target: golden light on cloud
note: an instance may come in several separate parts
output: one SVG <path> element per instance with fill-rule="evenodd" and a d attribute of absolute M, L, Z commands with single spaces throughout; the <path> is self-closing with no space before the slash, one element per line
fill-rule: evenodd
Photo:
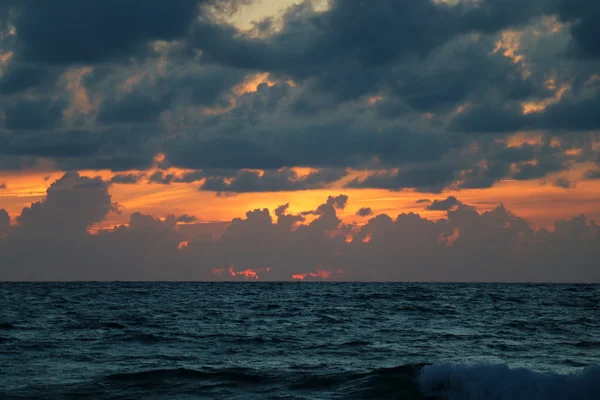
<path fill-rule="evenodd" d="M 501 33 L 501 39 L 496 42 L 496 46 L 490 54 L 495 54 L 499 52 L 504 56 L 512 60 L 516 64 L 524 62 L 524 55 L 519 54 L 520 44 L 520 39 L 523 33 L 515 31 L 505 31 Z"/>
<path fill-rule="evenodd" d="M 128 93 L 130 93 L 134 87 L 140 84 L 142 80 L 148 74 L 145 72 L 140 72 L 129 77 L 122 83 L 119 89 L 123 92 Z"/>
<path fill-rule="evenodd" d="M 333 273 L 329 270 L 318 269 L 314 272 L 311 272 L 299 274 L 292 274 L 292 276 L 291 276 L 293 280 L 304 280 L 309 277 L 314 278 L 320 278 L 324 280 L 327 280 L 331 278 L 332 274 Z M 344 270 L 339 270 L 340 272 Z"/>
<path fill-rule="evenodd" d="M 247 280 L 259 280 L 259 273 L 264 271 L 268 272 L 271 271 L 271 268 L 247 269 L 239 271 L 235 271 L 233 266 L 231 266 L 226 269 L 224 268 L 216 268 L 211 270 L 214 275 L 221 276 L 228 275 L 232 277 L 238 276 L 243 277 Z"/>
<path fill-rule="evenodd" d="M 550 90 L 556 90 L 553 96 L 549 98 L 544 99 L 540 101 L 532 102 L 526 102 L 522 104 L 522 110 L 525 115 L 542 111 L 550 105 L 557 103 L 561 100 L 563 96 L 571 87 L 569 84 L 564 83 L 557 87 L 557 83 L 555 78 L 549 78 L 545 83 L 546 88 Z"/>
<path fill-rule="evenodd" d="M 0 77 L 2 77 L 4 73 L 4 68 L 9 62 L 13 57 L 13 52 L 11 51 L 7 51 L 9 52 L 3 52 L 5 53 L 0 52 Z"/>
<path fill-rule="evenodd" d="M 112 227 L 127 223 L 131 214 L 136 211 L 157 217 L 169 215 L 196 215 L 199 223 L 214 221 L 229 221 L 236 217 L 243 217 L 248 210 L 267 208 L 272 212 L 278 206 L 289 203 L 289 212 L 295 214 L 305 211 L 314 210 L 330 196 L 345 194 L 349 196 L 349 202 L 346 208 L 337 212 L 345 223 L 356 222 L 363 223 L 367 220 L 357 219 L 355 214 L 360 208 L 371 207 L 374 215 L 386 213 L 393 218 L 401 212 L 414 212 L 430 219 L 444 218 L 444 212 L 426 210 L 426 203 L 416 203 L 422 199 L 441 199 L 451 195 L 481 211 L 491 210 L 500 203 L 504 203 L 507 208 L 531 221 L 536 226 L 549 226 L 553 221 L 584 213 L 590 218 L 600 220 L 600 205 L 597 200 L 600 196 L 600 180 L 581 180 L 586 171 L 593 167 L 588 165 L 575 165 L 570 172 L 532 181 L 510 181 L 499 182 L 487 189 L 464 189 L 459 191 L 447 190 L 438 194 L 419 193 L 413 190 L 390 191 L 375 189 L 350 189 L 342 187 L 348 177 L 334 184 L 331 188 L 289 192 L 241 193 L 229 196 L 216 196 L 214 192 L 198 191 L 202 182 L 161 184 L 151 183 L 144 179 L 134 184 L 113 184 L 108 188 L 113 201 L 119 204 L 120 214 L 110 213 L 106 220 L 93 228 Z M 2 172 L 1 182 L 6 184 L 6 188 L 0 191 L 0 208 L 5 208 L 13 219 L 27 206 L 34 202 L 43 200 L 48 187 L 64 173 L 43 169 L 42 171 Z M 508 146 L 519 146 L 524 143 L 539 144 L 542 139 L 541 135 L 521 133 L 508 138 Z M 577 183 L 577 191 L 552 186 L 550 182 L 559 177 L 565 177 Z M 109 171 L 78 171 L 85 176 L 99 176 L 108 181 L 116 174 Z M 315 171 L 312 167 L 294 169 L 300 177 Z M 187 170 L 169 169 L 163 172 L 182 176 Z M 155 166 L 165 161 L 163 153 L 155 156 Z M 366 172 L 350 171 L 349 178 L 363 176 Z M 580 148 L 567 149 L 569 155 L 578 156 Z M 144 172 L 147 176 L 160 169 L 156 168 Z M 125 173 L 137 174 L 141 171 L 129 171 Z"/>
<path fill-rule="evenodd" d="M 92 72 L 92 67 L 82 67 L 80 68 L 75 68 L 71 69 L 64 74 L 64 78 L 67 82 L 66 86 L 71 96 L 71 105 L 63 111 L 63 115 L 70 117 L 74 116 L 76 114 L 89 114 L 97 105 L 99 101 L 91 101 L 86 90 L 82 83 L 83 78 Z"/>
<path fill-rule="evenodd" d="M 246 78 L 244 82 L 234 88 L 234 93 L 238 96 L 248 93 L 252 93 L 257 91 L 259 85 L 265 83 L 269 86 L 273 86 L 275 83 L 275 81 L 271 79 L 269 73 L 257 73 Z"/>
<path fill-rule="evenodd" d="M 163 153 L 157 153 L 153 158 L 153 164 L 155 167 L 160 164 L 166 161 L 166 155 Z"/>
<path fill-rule="evenodd" d="M 273 28 L 276 33 L 282 27 L 280 20 L 288 8 L 302 3 L 306 0 L 255 0 L 254 2 L 239 5 L 233 14 L 220 16 L 220 17 L 240 30 L 250 32 L 254 27 L 254 23 L 259 22 L 267 18 L 271 18 L 275 21 Z M 329 9 L 329 0 L 309 0 L 314 10 L 318 12 L 323 12 Z"/>
<path fill-rule="evenodd" d="M 217 115 L 225 113 L 235 108 L 239 97 L 245 94 L 256 92 L 261 84 L 266 84 L 271 87 L 277 82 L 271 79 L 269 73 L 257 73 L 248 75 L 242 83 L 234 87 L 229 98 L 229 105 L 222 107 L 207 107 L 203 108 L 203 112 L 208 115 Z M 289 85 L 294 87 L 295 85 Z"/>
<path fill-rule="evenodd" d="M 547 31 L 554 34 L 558 33 L 564 28 L 565 24 L 561 23 L 556 16 L 550 16 L 546 17 L 542 17 L 542 25 L 545 29 Z"/>
<path fill-rule="evenodd" d="M 507 147 L 519 147 L 524 144 L 533 145 L 538 145 L 542 143 L 543 139 L 543 134 L 535 132 L 519 132 L 514 134 L 507 137 L 505 142 Z"/>
<path fill-rule="evenodd" d="M 5 64 L 9 62 L 12 58 L 13 56 L 13 52 L 11 51 L 7 51 L 9 52 L 0 53 L 0 64 Z"/>
<path fill-rule="evenodd" d="M 376 95 L 368 98 L 367 101 L 369 105 L 374 105 L 378 102 L 383 101 L 383 96 L 381 95 Z"/>

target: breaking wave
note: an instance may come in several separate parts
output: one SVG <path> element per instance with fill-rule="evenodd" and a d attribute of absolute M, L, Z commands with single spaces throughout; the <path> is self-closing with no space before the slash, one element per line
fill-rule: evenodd
<path fill-rule="evenodd" d="M 578 373 L 566 374 L 543 373 L 523 368 L 510 368 L 504 365 L 436 364 L 432 365 L 413 364 L 361 373 L 323 373 L 299 374 L 291 373 L 269 374 L 247 369 L 217 369 L 197 370 L 181 368 L 177 369 L 160 369 L 110 375 L 102 379 L 103 385 L 113 385 L 116 393 L 132 385 L 138 388 L 168 386 L 175 384 L 179 386 L 205 384 L 218 385 L 222 388 L 231 385 L 253 386 L 256 390 L 283 390 L 289 393 L 299 392 L 310 393 L 328 393 L 337 398 L 360 399 L 393 399 L 488 400 L 585 400 L 600 398 L 600 365 L 588 367 Z"/>
<path fill-rule="evenodd" d="M 551 400 L 565 399 L 574 400 L 600 399 L 600 365 L 591 366 L 578 373 L 566 374 L 560 374 L 542 373 L 522 368 L 512 369 L 504 365 L 461 365 L 442 364 L 438 365 L 425 366 L 420 372 L 418 382 L 421 392 L 426 396 L 451 400 Z"/>

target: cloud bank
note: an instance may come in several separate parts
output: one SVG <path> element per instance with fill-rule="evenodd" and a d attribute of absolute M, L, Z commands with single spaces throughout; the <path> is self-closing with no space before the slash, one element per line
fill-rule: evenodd
<path fill-rule="evenodd" d="M 386 214 L 375 215 L 362 224 L 343 223 L 337 214 L 351 201 L 346 195 L 330 196 L 316 209 L 294 214 L 288 213 L 288 205 L 282 205 L 272 212 L 265 208 L 248 211 L 245 217 L 233 219 L 221 236 L 201 234 L 188 239 L 180 227 L 198 222 L 195 216 L 185 215 L 160 218 L 133 212 L 128 225 L 90 235 L 86 228 L 104 219 L 116 207 L 111 201 L 108 182 L 69 172 L 50 186 L 45 199 L 26 208 L 11 226 L 7 212 L 0 209 L 0 280 L 231 280 L 448 281 L 529 281 L 600 282 L 600 269 L 596 261 L 600 258 L 600 226 L 582 216 L 556 222 L 553 230 L 534 230 L 527 221 L 511 213 L 501 205 L 491 211 L 480 213 L 473 207 L 451 198 L 434 201 L 429 207 L 447 209 L 445 218 L 433 222 L 413 213 L 390 216 Z M 371 216 L 364 207 L 358 215 Z"/>
<path fill-rule="evenodd" d="M 350 188 L 410 189 L 435 193 L 447 188 L 487 188 L 505 179 L 530 180 L 563 173 L 582 163 L 595 172 L 599 165 L 600 60 L 596 24 L 600 11 L 595 1 L 574 0 L 486 0 L 432 1 L 384 0 L 373 2 L 331 0 L 325 10 L 314 8 L 309 0 L 288 8 L 282 16 L 256 21 L 252 30 L 245 32 L 227 22 L 227 17 L 253 1 L 225 0 L 64 1 L 1 0 L 0 13 L 0 169 L 20 170 L 48 161 L 58 170 L 107 169 L 120 173 L 113 184 L 136 183 L 141 177 L 127 170 L 149 170 L 157 154 L 165 156 L 161 166 L 190 169 L 201 190 L 220 192 L 248 192 L 315 189 L 343 179 L 350 169 L 364 174 L 344 182 Z M 295 176 L 294 166 L 318 170 L 310 177 Z M 596 179 L 597 174 L 587 174 L 576 179 Z"/>

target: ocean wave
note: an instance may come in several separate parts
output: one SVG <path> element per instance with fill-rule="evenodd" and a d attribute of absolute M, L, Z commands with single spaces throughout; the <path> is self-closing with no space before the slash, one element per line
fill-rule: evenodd
<path fill-rule="evenodd" d="M 15 329 L 14 325 L 10 323 L 6 322 L 0 322 L 0 330 L 10 330 Z"/>
<path fill-rule="evenodd" d="M 449 400 L 568 400 L 587 400 L 600 398 L 600 365 L 587 367 L 578 373 L 564 374 L 541 373 L 523 368 L 512 369 L 504 365 L 467 365 L 437 364 L 423 367 L 418 378 L 419 387 L 424 396 Z"/>
<path fill-rule="evenodd" d="M 103 382 L 110 383 L 133 384 L 137 385 L 146 383 L 154 385 L 169 381 L 204 380 L 213 380 L 227 381 L 238 384 L 247 383 L 254 383 L 259 384 L 269 379 L 268 376 L 252 372 L 245 369 L 228 369 L 200 370 L 185 368 L 177 368 L 173 369 L 156 369 L 133 372 L 112 374 L 103 378 Z"/>
<path fill-rule="evenodd" d="M 504 365 L 428 364 L 409 364 L 397 367 L 377 369 L 370 371 L 346 371 L 334 372 L 326 365 L 302 366 L 298 369 L 265 371 L 260 369 L 203 367 L 197 368 L 149 369 L 106 375 L 92 382 L 87 382 L 70 387 L 62 387 L 59 398 L 90 398 L 104 399 L 125 398 L 141 398 L 160 393 L 163 398 L 176 398 L 180 395 L 201 393 L 208 398 L 263 399 L 265 393 L 286 393 L 291 399 L 298 395 L 302 398 L 378 399 L 453 400 L 587 400 L 600 398 L 600 365 L 589 367 L 573 374 L 558 374 L 542 373 L 522 368 L 512 369 Z M 40 391 L 56 390 L 56 388 L 45 388 L 29 387 L 22 391 L 0 394 L 0 398 L 15 396 L 22 398 L 40 398 Z"/>

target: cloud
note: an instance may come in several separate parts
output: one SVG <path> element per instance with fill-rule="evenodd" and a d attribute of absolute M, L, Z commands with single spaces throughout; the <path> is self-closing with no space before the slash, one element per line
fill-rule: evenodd
<path fill-rule="evenodd" d="M 276 171 L 268 170 L 262 172 L 245 170 L 239 171 L 233 178 L 216 176 L 208 177 L 200 188 L 200 190 L 220 192 L 233 192 L 237 193 L 258 192 L 271 192 L 303 190 L 323 188 L 332 183 L 344 177 L 347 173 L 343 170 L 329 170 L 325 169 L 310 173 L 304 176 L 299 176 L 297 172 L 292 169 L 284 168 Z"/>
<path fill-rule="evenodd" d="M 21 215 L 17 217 L 18 229 L 32 235 L 46 235 L 55 230 L 65 235 L 79 234 L 86 232 L 86 228 L 94 223 L 102 221 L 113 208 L 108 190 L 108 185 L 100 178 L 81 177 L 77 172 L 66 172 L 61 179 L 56 181 L 48 188 L 45 200 L 33 203 L 30 207 L 24 208 Z"/>
<path fill-rule="evenodd" d="M 177 217 L 177 222 L 190 223 L 195 222 L 197 221 L 197 217 L 190 215 L 185 214 Z"/>
<path fill-rule="evenodd" d="M 315 209 L 296 214 L 290 213 L 288 204 L 277 207 L 273 214 L 267 209 L 250 210 L 243 218 L 235 218 L 219 236 L 203 234 L 185 238 L 181 227 L 194 227 L 194 218 L 188 215 L 159 218 L 135 212 L 131 214 L 129 224 L 94 234 L 89 234 L 86 228 L 104 218 L 113 206 L 104 181 L 68 173 L 49 187 L 46 199 L 25 209 L 12 227 L 8 224 L 8 213 L 0 210 L 0 280 L 229 280 L 233 279 L 284 280 L 301 279 L 403 281 L 567 281 L 600 282 L 600 273 L 595 262 L 600 254 L 600 227 L 583 216 L 556 222 L 553 230 L 534 230 L 529 223 L 500 206 L 490 211 L 478 212 L 473 206 L 463 205 L 447 209 L 445 218 L 433 222 L 413 213 L 404 213 L 394 217 L 384 214 L 377 215 L 361 225 L 343 223 L 338 215 L 351 200 L 346 195 L 332 196 Z"/>
<path fill-rule="evenodd" d="M 356 213 L 357 216 L 362 217 L 366 217 L 372 215 L 373 213 L 372 209 L 369 207 L 362 207 L 364 208 L 360 208 Z"/>
<path fill-rule="evenodd" d="M 62 118 L 62 114 L 65 104 L 53 99 L 45 99 L 43 100 L 23 100 L 10 103 L 4 106 L 6 117 L 4 121 L 4 128 L 10 130 L 27 130 L 50 129 L 56 127 Z"/>
<path fill-rule="evenodd" d="M 566 177 L 558 177 L 553 183 L 554 186 L 565 189 L 568 189 L 573 187 L 573 182 Z"/>
<path fill-rule="evenodd" d="M 10 229 L 10 219 L 9 215 L 7 211 L 3 209 L 0 209 L 0 237 L 2 237 L 2 235 L 8 234 Z"/>
<path fill-rule="evenodd" d="M 425 164 L 415 165 L 396 172 L 376 172 L 362 179 L 358 178 L 348 183 L 347 187 L 352 188 L 371 188 L 397 190 L 408 188 L 415 188 L 420 191 L 425 192 L 439 193 L 446 187 L 450 185 L 455 179 L 455 169 L 448 165 L 431 163 Z"/>
<path fill-rule="evenodd" d="M 435 200 L 425 209 L 433 211 L 447 211 L 453 209 L 462 204 L 461 202 L 457 200 L 455 196 L 450 196 L 443 200 Z"/>
<path fill-rule="evenodd" d="M 490 187 L 505 179 L 540 179 L 587 162 L 598 165 L 598 147 L 589 146 L 577 157 L 565 155 L 562 146 L 506 145 L 516 133 L 541 135 L 546 143 L 559 136 L 562 142 L 591 143 L 598 140 L 599 70 L 595 22 L 599 12 L 595 2 L 558 0 L 486 0 L 453 2 L 384 0 L 371 4 L 348 1 L 332 1 L 326 10 L 316 11 L 308 1 L 290 7 L 280 16 L 257 22 L 254 32 L 243 32 L 218 17 L 242 4 L 234 0 L 183 0 L 173 4 L 160 0 L 117 2 L 113 0 L 97 5 L 70 0 L 39 5 L 34 0 L 11 0 L 0 3 L 0 126 L 0 169 L 19 169 L 38 163 L 50 163 L 62 170 L 148 171 L 156 154 L 165 154 L 164 166 L 194 170 L 180 175 L 147 173 L 150 181 L 159 183 L 200 182 L 205 190 L 243 192 L 319 189 L 344 176 L 344 170 L 363 171 L 363 178 L 350 181 L 349 187 L 430 192 Z M 291 176 L 295 166 L 320 170 L 309 178 Z M 263 176 L 251 170 L 266 170 Z"/>
<path fill-rule="evenodd" d="M 198 14 L 198 0 L 186 0 L 178 1 L 174 4 L 161 0 L 140 1 L 136 0 L 125 3 L 111 0 L 101 3 L 86 3 L 70 0 L 58 3 L 49 3 L 39 4 L 35 1 L 26 0 L 17 2 L 9 1 L 8 5 L 14 7 L 16 18 L 12 19 L 17 33 L 17 45 L 15 50 L 18 58 L 27 61 L 58 65 L 105 62 L 115 60 L 125 61 L 130 56 L 143 56 L 149 42 L 155 40 L 174 40 L 183 37 L 190 25 Z M 106 32 L 106 26 L 112 26 L 111 32 Z"/>
<path fill-rule="evenodd" d="M 165 173 L 161 171 L 158 171 L 149 176 L 148 181 L 152 183 L 169 184 L 175 180 L 176 176 L 174 173 Z"/>
<path fill-rule="evenodd" d="M 142 173 L 138 174 L 132 173 L 127 173 L 125 174 L 116 174 L 112 176 L 109 182 L 109 183 L 114 184 L 135 184 L 139 182 L 139 181 L 146 175 Z"/>
<path fill-rule="evenodd" d="M 598 36 L 598 28 L 595 22 L 600 15 L 600 7 L 595 3 L 582 0 L 569 1 L 565 0 L 561 0 L 557 2 L 558 14 L 563 21 L 572 23 L 570 30 L 572 38 L 573 52 L 578 56 L 585 58 L 596 58 L 600 57 L 600 46 L 594 38 Z"/>
<path fill-rule="evenodd" d="M 59 73 L 54 69 L 33 65 L 27 65 L 11 63 L 3 72 L 0 78 L 0 93 L 4 95 L 17 95 L 31 88 L 39 88 L 50 87 L 59 77 Z"/>
<path fill-rule="evenodd" d="M 0 183 L 0 190 L 6 189 L 7 187 L 5 183 Z"/>
<path fill-rule="evenodd" d="M 585 173 L 585 178 L 588 179 L 600 179 L 600 170 L 590 170 Z"/>

